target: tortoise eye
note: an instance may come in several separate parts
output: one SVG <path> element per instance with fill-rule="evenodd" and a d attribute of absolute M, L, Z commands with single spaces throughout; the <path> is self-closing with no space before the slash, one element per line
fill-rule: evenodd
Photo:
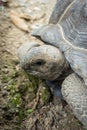
<path fill-rule="evenodd" d="M 40 59 L 38 60 L 33 64 L 40 66 L 45 64 L 45 61 Z"/>

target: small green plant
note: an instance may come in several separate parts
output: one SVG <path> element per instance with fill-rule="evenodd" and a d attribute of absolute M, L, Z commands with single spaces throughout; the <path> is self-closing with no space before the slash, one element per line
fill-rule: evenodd
<path fill-rule="evenodd" d="M 48 87 L 43 83 L 42 84 L 43 88 L 42 86 L 41 97 L 41 99 L 43 102 L 45 104 L 49 102 L 51 98 L 51 94 Z"/>
<path fill-rule="evenodd" d="M 26 114 L 30 114 L 35 110 L 31 109 L 27 109 L 29 110 L 26 110 Z"/>

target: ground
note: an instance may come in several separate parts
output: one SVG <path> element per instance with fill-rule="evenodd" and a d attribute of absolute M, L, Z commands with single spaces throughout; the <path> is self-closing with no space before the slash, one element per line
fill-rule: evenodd
<path fill-rule="evenodd" d="M 49 89 L 41 80 L 31 76 L 31 75 L 27 74 L 20 68 L 19 61 L 17 53 L 18 48 L 24 43 L 34 41 L 40 41 L 33 37 L 31 35 L 32 30 L 43 24 L 45 24 L 46 20 L 46 13 L 47 7 L 49 7 L 46 0 L 18 0 L 12 1 L 14 0 L 8 0 L 8 2 L 4 3 L 0 1 L 0 130 L 54 130 L 84 130 L 83 126 L 82 125 L 74 116 L 68 105 L 64 106 L 62 104 L 61 100 L 53 95 L 51 93 Z M 26 31 L 19 24 L 15 24 L 15 20 L 14 13 L 16 13 L 18 18 L 23 17 L 20 19 L 26 19 L 25 22 L 27 26 L 28 27 Z M 19 22 L 21 25 L 21 21 L 19 18 Z"/>

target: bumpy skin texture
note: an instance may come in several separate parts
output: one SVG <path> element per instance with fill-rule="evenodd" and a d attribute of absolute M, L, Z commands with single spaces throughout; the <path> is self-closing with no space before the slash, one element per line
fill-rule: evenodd
<path fill-rule="evenodd" d="M 84 81 L 75 74 L 72 74 L 68 76 L 65 80 L 62 85 L 62 93 L 64 98 L 73 110 L 75 115 L 76 115 L 76 116 L 83 124 L 87 129 L 87 88 L 84 83 Z"/>

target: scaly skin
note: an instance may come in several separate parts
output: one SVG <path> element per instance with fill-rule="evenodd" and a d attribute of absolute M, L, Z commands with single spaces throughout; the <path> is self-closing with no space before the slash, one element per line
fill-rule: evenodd
<path fill-rule="evenodd" d="M 69 75 L 65 80 L 62 85 L 62 92 L 63 96 L 66 101 L 70 106 L 73 110 L 73 111 L 77 118 L 81 121 L 85 128 L 87 128 L 87 88 L 84 83 L 84 81 L 75 74 L 74 73 L 70 75 Z"/>

